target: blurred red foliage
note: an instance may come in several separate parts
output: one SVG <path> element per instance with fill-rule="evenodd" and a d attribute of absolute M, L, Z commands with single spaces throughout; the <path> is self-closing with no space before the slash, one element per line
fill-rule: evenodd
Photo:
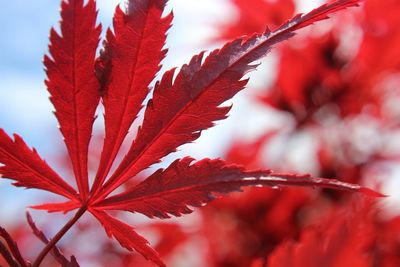
<path fill-rule="evenodd" d="M 265 30 L 265 26 L 268 25 L 272 30 L 278 27 L 295 14 L 295 5 L 293 0 L 265 1 L 266 0 L 232 0 L 230 1 L 238 11 L 237 17 L 233 25 L 229 24 L 222 26 L 221 33 L 218 39 L 226 39 L 228 40 L 239 36 L 246 35 L 257 32 L 262 32 Z"/>

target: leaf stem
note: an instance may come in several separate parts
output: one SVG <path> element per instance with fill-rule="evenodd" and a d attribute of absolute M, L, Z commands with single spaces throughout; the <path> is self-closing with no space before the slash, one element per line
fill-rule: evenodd
<path fill-rule="evenodd" d="M 87 205 L 83 205 L 77 212 L 64 226 L 50 241 L 43 249 L 38 256 L 32 265 L 32 267 L 39 267 L 39 266 L 45 257 L 56 244 L 81 217 L 86 211 L 87 209 Z"/>
<path fill-rule="evenodd" d="M 14 259 L 9 251 L 8 251 L 6 246 L 0 241 L 0 255 L 2 255 L 5 261 L 12 267 L 19 267 L 19 265 Z"/>
<path fill-rule="evenodd" d="M 18 247 L 17 243 L 12 238 L 6 230 L 0 226 L 0 237 L 2 237 L 6 242 L 6 243 L 8 246 L 9 251 L 16 261 L 17 263 L 16 267 L 17 266 L 26 267 L 28 266 L 21 254 Z M 1 247 L 4 246 L 2 242 L 0 240 L 0 254 L 5 250 Z"/>

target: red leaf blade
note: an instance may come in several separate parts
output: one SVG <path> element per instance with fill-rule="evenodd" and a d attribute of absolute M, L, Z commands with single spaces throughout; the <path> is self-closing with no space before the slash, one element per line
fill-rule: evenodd
<path fill-rule="evenodd" d="M 44 210 L 50 213 L 56 212 L 60 212 L 67 213 L 71 211 L 79 208 L 82 206 L 80 202 L 74 201 L 66 201 L 68 202 L 56 203 L 47 203 L 39 205 L 36 205 L 30 206 L 30 208 L 38 210 Z"/>
<path fill-rule="evenodd" d="M 118 210 L 124 210 L 132 212 L 139 212 L 149 217 L 170 218 L 169 214 L 176 216 L 193 212 L 188 206 L 199 207 L 222 195 L 241 190 L 245 186 L 264 186 L 268 187 L 289 186 L 305 186 L 331 188 L 339 190 L 356 191 L 362 191 L 362 187 L 358 185 L 344 183 L 337 180 L 318 178 L 314 178 L 309 175 L 300 175 L 280 173 L 276 173 L 270 170 L 246 171 L 242 167 L 235 165 L 230 165 L 221 160 L 214 160 L 206 159 L 193 163 L 193 159 L 187 157 L 172 163 L 169 167 L 164 170 L 160 169 L 147 179 L 130 190 L 104 200 L 96 205 L 96 208 Z"/>
<path fill-rule="evenodd" d="M 148 87 L 161 67 L 160 63 L 168 51 L 163 49 L 166 39 L 166 34 L 171 24 L 172 14 L 163 18 L 162 14 L 167 0 L 129 0 L 126 13 L 117 7 L 114 19 L 114 34 L 109 30 L 107 34 L 107 40 L 103 54 L 105 58 L 101 59 L 104 66 L 101 75 L 110 83 L 106 85 L 103 101 L 105 109 L 105 115 L 106 135 L 99 168 L 96 177 L 93 190 L 95 191 L 104 181 L 123 141 L 131 125 L 136 118 L 149 91 Z"/>
<path fill-rule="evenodd" d="M 29 188 L 34 188 L 49 191 L 59 195 L 64 196 L 70 199 L 76 199 L 76 191 L 63 180 L 45 161 L 40 158 L 35 149 L 30 149 L 19 135 L 14 135 L 14 141 L 0 128 L 0 163 L 4 165 L 0 167 L 0 173 L 3 178 L 10 179 L 16 181 L 13 185 Z"/>
<path fill-rule="evenodd" d="M 95 209 L 91 209 L 90 211 L 97 219 L 103 226 L 108 236 L 111 237 L 113 236 L 120 244 L 123 247 L 130 251 L 135 250 L 145 257 L 145 258 L 154 262 L 159 266 L 166 266 L 159 257 L 158 253 L 149 246 L 148 241 L 136 233 L 132 227 L 112 217 L 103 211 Z"/>
<path fill-rule="evenodd" d="M 84 6 L 84 0 L 70 0 L 62 2 L 61 15 L 61 37 L 53 28 L 50 35 L 49 56 L 45 56 L 44 60 L 47 76 L 46 85 L 51 96 L 50 98 L 55 108 L 55 113 L 60 125 L 60 130 L 64 137 L 68 152 L 71 159 L 79 191 L 83 199 L 88 194 L 88 179 L 87 162 L 88 148 L 91 135 L 95 112 L 100 98 L 99 85 L 94 71 L 95 55 L 100 35 L 101 27 L 96 25 L 96 19 L 97 15 L 95 1 L 91 0 Z"/>

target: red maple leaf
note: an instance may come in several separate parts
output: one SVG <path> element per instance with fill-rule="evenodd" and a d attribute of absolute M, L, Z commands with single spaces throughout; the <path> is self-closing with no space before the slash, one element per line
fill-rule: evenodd
<path fill-rule="evenodd" d="M 335 180 L 316 178 L 306 175 L 278 173 L 268 170 L 246 170 L 240 166 L 228 164 L 219 159 L 204 159 L 196 162 L 191 158 L 178 159 L 165 169 L 158 170 L 142 182 L 117 195 L 109 196 L 128 181 L 184 144 L 195 141 L 202 131 L 213 126 L 215 121 L 225 119 L 231 107 L 219 106 L 245 87 L 247 80 L 243 80 L 243 76 L 257 67 L 253 62 L 268 54 L 274 45 L 292 37 L 295 31 L 327 18 L 328 14 L 359 4 L 359 0 L 339 0 L 322 6 L 306 14 L 296 16 L 275 30 L 236 39 L 213 51 L 205 58 L 203 52 L 195 56 L 175 74 L 175 69 L 167 71 L 157 83 L 145 109 L 143 122 L 128 152 L 114 172 L 109 175 L 111 168 L 130 127 L 137 117 L 144 101 L 150 92 L 149 86 L 160 68 L 160 63 L 166 54 L 164 47 L 167 32 L 171 24 L 172 14 L 162 17 L 167 0 L 129 0 L 125 12 L 117 7 L 113 23 L 114 31 L 108 30 L 104 48 L 98 59 L 96 55 L 101 28 L 96 22 L 96 1 L 71 0 L 61 2 L 61 33 L 51 30 L 49 52 L 44 61 L 48 78 L 46 82 L 73 168 L 77 185 L 77 190 L 68 184 L 16 134 L 13 141 L 4 131 L 0 131 L 0 172 L 4 178 L 15 180 L 14 185 L 45 190 L 68 198 L 66 203 L 50 203 L 35 207 L 52 211 L 67 211 L 78 209 L 75 215 L 45 247 L 32 265 L 38 267 L 46 255 L 87 210 L 101 223 L 108 235 L 113 237 L 126 249 L 136 251 L 160 266 L 165 266 L 157 252 L 152 249 L 144 238 L 137 234 L 131 226 L 109 215 L 107 210 L 122 210 L 141 213 L 149 217 L 167 218 L 193 212 L 189 207 L 199 207 L 219 196 L 239 190 L 244 186 L 311 186 L 375 193 L 358 185 L 348 184 Z M 88 150 L 96 109 L 101 98 L 105 111 L 105 139 L 98 170 L 91 187 L 88 181 Z M 21 261 L 21 266 L 31 265 Z"/>

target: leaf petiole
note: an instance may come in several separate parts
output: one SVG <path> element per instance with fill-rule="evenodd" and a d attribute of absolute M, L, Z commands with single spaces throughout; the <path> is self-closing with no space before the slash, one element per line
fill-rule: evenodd
<path fill-rule="evenodd" d="M 57 243 L 71 228 L 82 216 L 87 210 L 87 205 L 83 205 L 77 212 L 64 226 L 50 241 L 43 249 L 38 256 L 32 265 L 32 267 L 39 267 L 41 263 L 45 257 L 53 248 Z"/>

